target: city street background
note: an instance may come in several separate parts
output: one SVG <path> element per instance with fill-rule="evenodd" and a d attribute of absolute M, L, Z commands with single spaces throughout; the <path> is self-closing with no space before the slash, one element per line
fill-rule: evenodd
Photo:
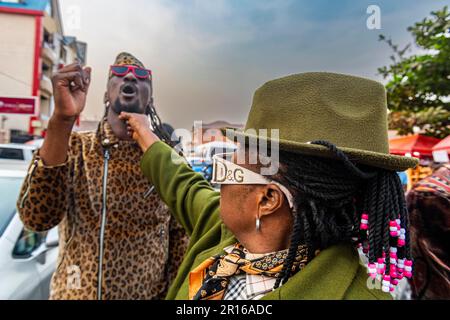
<path fill-rule="evenodd" d="M 389 35 L 397 44 L 404 45 L 413 41 L 406 28 L 425 17 L 429 12 L 443 7 L 448 1 L 388 1 L 322 1 L 289 0 L 273 1 L 236 1 L 216 0 L 212 1 L 122 0 L 62 0 L 61 5 L 65 32 L 87 42 L 89 47 L 87 64 L 93 67 L 93 81 L 84 117 L 89 120 L 101 118 L 103 111 L 102 101 L 107 79 L 107 69 L 117 53 L 125 50 L 133 53 L 143 61 L 154 73 L 155 102 L 162 119 L 176 128 L 191 128 L 194 120 L 202 120 L 207 123 L 217 120 L 223 120 L 233 123 L 245 123 L 254 90 L 268 80 L 294 73 L 313 71 L 325 71 L 345 73 L 381 80 L 376 68 L 388 63 L 391 50 L 387 45 L 378 41 L 379 34 Z M 366 10 L 370 4 L 379 5 L 381 12 L 381 29 L 369 30 L 366 26 L 367 15 Z M 418 50 L 413 45 L 411 53 Z"/>

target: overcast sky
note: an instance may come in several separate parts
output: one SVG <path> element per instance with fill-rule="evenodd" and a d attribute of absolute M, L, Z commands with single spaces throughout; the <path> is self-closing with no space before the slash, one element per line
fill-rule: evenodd
<path fill-rule="evenodd" d="M 312 1 L 300 0 L 181 0 L 61 0 L 65 34 L 77 36 L 80 40 L 88 43 L 88 65 L 93 66 L 93 80 L 88 102 L 86 116 L 100 118 L 103 112 L 103 95 L 105 90 L 108 68 L 119 51 L 128 51 L 136 55 L 154 74 L 154 93 L 156 105 L 162 119 L 177 128 L 190 128 L 195 120 L 211 121 L 223 120 L 235 123 L 245 123 L 254 91 L 266 81 L 289 74 L 310 71 L 328 71 L 352 74 L 381 80 L 376 68 L 389 63 L 390 51 L 386 44 L 378 41 L 379 33 L 392 37 L 395 42 L 404 45 L 412 40 L 405 28 L 429 15 L 430 11 L 442 8 L 447 1 L 392 0 L 378 1 L 354 0 L 316 0 Z M 381 30 L 370 30 L 366 27 L 367 7 L 374 4 L 381 8 Z"/>

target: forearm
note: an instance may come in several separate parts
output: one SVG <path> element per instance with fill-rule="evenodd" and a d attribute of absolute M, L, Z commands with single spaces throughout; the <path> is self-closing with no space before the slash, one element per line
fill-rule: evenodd
<path fill-rule="evenodd" d="M 36 231 L 43 231 L 48 230 L 57 225 L 63 219 L 67 212 L 69 207 L 69 198 L 72 188 L 70 181 L 70 173 L 71 163 L 67 162 L 56 166 L 44 166 L 38 161 L 38 157 L 35 155 L 23 183 L 17 203 L 18 213 L 26 228 Z"/>
<path fill-rule="evenodd" d="M 218 220 L 219 195 L 200 174 L 196 173 L 185 163 L 184 159 L 179 156 L 168 146 L 162 142 L 156 142 L 147 150 L 141 162 L 141 168 L 145 176 L 154 184 L 156 189 L 164 202 L 168 205 L 171 211 L 190 235 L 196 227 L 205 231 Z M 198 230 L 201 234 L 204 231 Z"/>
<path fill-rule="evenodd" d="M 43 145 L 39 152 L 39 156 L 40 156 L 44 164 L 48 166 L 54 166 L 59 165 L 65 162 L 67 158 L 69 147 L 69 142 L 73 126 L 75 122 L 75 118 L 64 118 L 53 115 L 48 124 L 47 134 L 44 141 Z"/>

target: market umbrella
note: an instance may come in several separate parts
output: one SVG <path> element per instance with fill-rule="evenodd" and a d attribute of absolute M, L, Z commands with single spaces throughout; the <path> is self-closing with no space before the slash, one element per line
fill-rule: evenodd
<path fill-rule="evenodd" d="M 432 148 L 433 156 L 435 162 L 442 163 L 449 162 L 450 146 L 450 136 L 447 136 L 446 138 L 442 140 L 438 143 Z"/>
<path fill-rule="evenodd" d="M 394 138 L 389 140 L 390 153 L 397 155 L 404 155 L 409 154 L 415 157 L 419 157 L 426 156 L 432 157 L 432 148 L 442 140 L 432 137 L 417 134 L 415 135 L 411 135 L 398 138 Z"/>
<path fill-rule="evenodd" d="M 433 146 L 432 151 L 440 151 L 444 150 L 448 152 L 450 155 L 450 135 L 448 136 L 435 145 Z"/>

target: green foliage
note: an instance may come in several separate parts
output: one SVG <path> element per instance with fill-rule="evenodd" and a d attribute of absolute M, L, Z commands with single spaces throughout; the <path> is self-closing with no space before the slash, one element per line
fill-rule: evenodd
<path fill-rule="evenodd" d="M 420 50 L 421 54 L 407 55 L 411 48 L 411 43 L 401 49 L 382 34 L 378 39 L 387 43 L 393 52 L 390 58 L 392 62 L 389 66 L 380 67 L 378 71 L 388 82 L 386 86 L 388 97 L 388 106 L 390 110 L 390 128 L 398 130 L 399 135 L 413 133 L 413 128 L 418 127 L 424 134 L 441 138 L 450 134 L 450 14 L 446 6 L 441 10 L 432 12 L 430 16 L 408 28 L 414 39 L 415 43 Z"/>

